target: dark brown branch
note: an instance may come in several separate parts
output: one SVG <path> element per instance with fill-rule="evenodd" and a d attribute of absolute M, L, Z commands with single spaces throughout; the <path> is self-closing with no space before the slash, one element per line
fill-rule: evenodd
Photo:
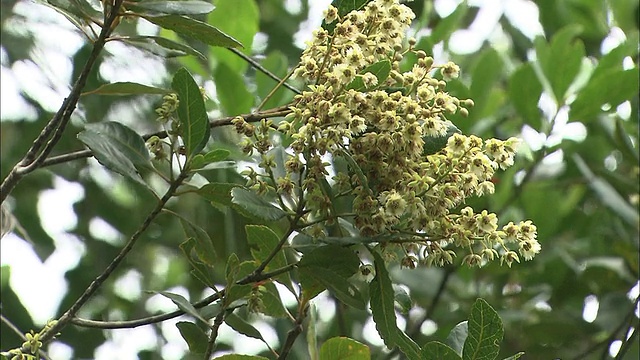
<path fill-rule="evenodd" d="M 213 326 L 211 327 L 211 331 L 205 354 L 204 359 L 210 359 L 212 355 L 215 348 L 215 342 L 217 338 L 219 329 L 223 322 L 226 311 L 221 311 L 215 318 Z"/>
<path fill-rule="evenodd" d="M 87 149 L 77 151 L 51 157 L 48 158 L 42 162 L 41 167 L 49 166 L 63 163 L 79 159 L 91 157 L 93 155 L 91 150 Z M 258 122 L 265 118 L 284 116 L 291 112 L 287 107 L 283 106 L 278 108 L 256 113 L 238 115 L 244 118 L 248 122 Z M 210 128 L 214 128 L 224 126 L 231 125 L 231 121 L 237 116 L 231 116 L 212 120 L 209 124 Z M 161 138 L 166 138 L 168 135 L 165 130 L 153 133 L 143 135 L 142 137 L 145 141 L 154 136 Z"/>
<path fill-rule="evenodd" d="M 105 20 L 100 34 L 94 43 L 92 51 L 72 89 L 68 96 L 52 119 L 47 123 L 24 156 L 12 169 L 4 179 L 0 185 L 0 203 L 2 203 L 22 178 L 26 175 L 40 167 L 42 163 L 50 153 L 61 137 L 75 108 L 92 69 L 109 36 L 115 27 L 114 25 L 116 20 L 119 15 L 118 13 L 123 0 L 115 0 L 109 12 L 105 6 Z"/>

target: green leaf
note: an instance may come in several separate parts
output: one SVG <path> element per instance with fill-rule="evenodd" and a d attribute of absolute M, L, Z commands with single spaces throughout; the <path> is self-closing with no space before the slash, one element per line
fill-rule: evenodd
<path fill-rule="evenodd" d="M 463 348 L 463 360 L 494 360 L 498 355 L 504 332 L 502 322 L 496 311 L 483 299 L 477 299 L 472 307 L 468 322 L 468 335 Z"/>
<path fill-rule="evenodd" d="M 516 70 L 511 76 L 509 80 L 509 95 L 512 103 L 520 116 L 524 119 L 526 123 L 531 125 L 535 128 L 539 128 L 539 124 L 541 117 L 540 111 L 537 105 L 541 95 L 543 87 L 540 83 L 533 67 L 530 63 L 525 63 Z"/>
<path fill-rule="evenodd" d="M 269 360 L 268 358 L 260 356 L 245 355 L 233 354 L 229 354 L 218 357 L 212 360 Z"/>
<path fill-rule="evenodd" d="M 271 52 L 259 63 L 265 68 L 280 78 L 286 76 L 288 68 L 288 63 L 287 58 L 281 51 L 276 50 Z M 257 93 L 260 98 L 263 99 L 268 95 L 277 84 L 277 82 L 263 73 L 264 72 L 256 71 L 255 80 L 257 88 Z M 267 109 L 276 107 L 283 104 L 287 100 L 291 99 L 289 90 L 281 86 L 271 97 L 262 108 Z"/>
<path fill-rule="evenodd" d="M 215 149 L 205 154 L 199 154 L 195 155 L 192 161 L 191 165 L 192 169 L 197 169 L 206 167 L 206 165 L 222 161 L 226 159 L 230 155 L 230 151 L 223 149 Z"/>
<path fill-rule="evenodd" d="M 255 0 L 236 0 L 232 1 L 224 0 L 217 0 L 213 3 L 216 5 L 216 9 L 207 15 L 207 23 L 234 37 L 239 42 L 245 46 L 241 51 L 248 56 L 252 55 L 251 47 L 255 36 L 259 30 L 260 22 L 260 10 Z M 216 67 L 221 64 L 226 64 L 228 68 L 237 76 L 243 76 L 249 64 L 237 55 L 225 49 L 212 48 L 210 50 L 209 57 Z M 236 115 L 239 113 L 235 113 L 231 115 Z"/>
<path fill-rule="evenodd" d="M 274 221 L 282 218 L 287 215 L 283 210 L 270 203 L 256 193 L 242 188 L 237 187 L 231 190 L 232 202 L 256 217 L 261 219 Z"/>
<path fill-rule="evenodd" d="M 605 180 L 595 175 L 584 160 L 578 155 L 574 153 L 573 159 L 581 173 L 592 189 L 600 198 L 602 203 L 607 206 L 622 219 L 635 228 L 638 226 L 639 219 L 637 209 L 630 204 L 618 193 L 614 187 Z"/>
<path fill-rule="evenodd" d="M 395 303 L 398 307 L 401 313 L 407 315 L 412 307 L 412 302 L 411 298 L 407 292 L 402 287 L 398 286 L 393 286 L 394 292 L 394 299 Z"/>
<path fill-rule="evenodd" d="M 359 258 L 354 252 L 346 248 L 335 245 L 327 245 L 313 250 L 304 254 L 298 265 L 301 285 L 305 293 L 308 298 L 313 298 L 327 287 L 323 280 L 317 278 L 312 275 L 313 271 L 318 268 L 324 269 L 333 273 L 336 278 L 342 278 L 346 283 L 346 278 L 350 277 L 358 270 L 359 264 Z M 342 284 L 342 290 L 347 289 L 347 294 L 349 286 Z"/>
<path fill-rule="evenodd" d="M 180 1 L 150 1 L 136 2 L 132 9 L 139 8 L 167 14 L 205 14 L 211 12 L 214 8 L 214 6 L 208 2 L 193 0 L 184 0 Z"/>
<path fill-rule="evenodd" d="M 102 95 L 114 95 L 118 96 L 127 95 L 156 94 L 164 95 L 170 92 L 170 90 L 131 82 L 117 82 L 103 85 L 96 89 L 82 93 L 81 95 L 84 96 L 93 94 Z"/>
<path fill-rule="evenodd" d="M 205 354 L 208 342 L 208 338 L 204 331 L 194 323 L 181 321 L 181 322 L 176 323 L 176 326 L 180 332 L 180 333 L 183 338 L 187 343 L 190 352 L 194 354 Z"/>
<path fill-rule="evenodd" d="M 462 356 L 464 344 L 468 336 L 468 321 L 464 321 L 457 324 L 450 332 L 445 342 L 449 346 L 460 356 Z"/>
<path fill-rule="evenodd" d="M 540 41 L 536 41 L 536 52 L 542 69 L 546 77 L 550 84 L 556 99 L 560 103 L 564 103 L 566 92 L 580 70 L 582 59 L 585 54 L 584 44 L 578 39 L 574 39 L 582 31 L 580 26 L 574 25 L 568 25 L 555 34 L 548 45 Z"/>
<path fill-rule="evenodd" d="M 245 285 L 239 285 L 235 283 L 250 272 L 253 262 L 245 262 L 241 264 L 236 254 L 232 252 L 227 261 L 226 272 L 225 270 L 227 285 L 223 302 L 223 307 L 226 308 L 233 302 L 246 296 L 251 292 L 252 285 L 249 284 Z"/>
<path fill-rule="evenodd" d="M 233 313 L 228 313 L 225 317 L 224 322 L 237 332 L 249 337 L 260 340 L 266 343 L 260 332 L 252 325 Z"/>
<path fill-rule="evenodd" d="M 585 87 L 579 91 L 575 100 L 570 106 L 569 120 L 579 120 L 585 122 L 595 119 L 597 115 L 602 113 L 601 107 L 605 104 L 609 103 L 614 111 L 616 106 L 626 100 L 630 100 L 637 95 L 639 90 L 638 83 L 639 70 L 636 68 L 625 70 L 613 68 L 604 71 L 596 78 L 591 78 Z"/>
<path fill-rule="evenodd" d="M 431 341 L 423 346 L 421 350 L 421 360 L 461 360 L 461 358 L 453 349 L 446 345 L 440 342 L 435 341 Z"/>
<path fill-rule="evenodd" d="M 181 135 L 185 145 L 186 151 L 186 155 L 189 161 L 204 148 L 209 138 L 209 125 L 203 98 L 199 88 L 195 81 L 185 68 L 181 68 L 175 74 L 172 83 L 172 87 L 178 95 L 179 103 L 177 111 L 180 122 Z"/>
<path fill-rule="evenodd" d="M 369 360 L 371 357 L 369 347 L 352 339 L 345 337 L 335 337 L 330 339 L 329 339 L 320 347 L 319 360 Z"/>
<path fill-rule="evenodd" d="M 365 303 L 363 298 L 356 286 L 352 284 L 346 279 L 335 272 L 318 266 L 299 266 L 299 270 L 301 279 L 301 283 L 304 290 L 310 289 L 308 297 L 311 297 L 318 289 L 323 290 L 317 286 L 317 282 L 325 288 L 329 290 L 339 300 L 345 304 L 358 309 L 365 309 Z M 313 279 L 315 281 L 310 283 L 309 279 Z"/>
<path fill-rule="evenodd" d="M 203 54 L 190 46 L 171 40 L 162 37 L 154 36 L 133 36 L 121 40 L 122 41 L 137 47 L 148 51 L 156 55 L 168 58 L 180 56 L 191 55 L 195 56 L 205 61 L 206 59 Z"/>
<path fill-rule="evenodd" d="M 156 293 L 168 298 L 183 311 L 188 314 L 192 316 L 198 320 L 201 321 L 208 326 L 207 320 L 202 317 L 194 306 L 185 298 L 181 295 L 165 291 L 155 292 L 152 293 Z"/>
<path fill-rule="evenodd" d="M 232 201 L 231 190 L 236 187 L 238 187 L 241 185 L 229 183 L 209 183 L 199 188 L 197 193 L 209 201 L 214 205 L 220 208 L 224 208 L 233 205 Z"/>
<path fill-rule="evenodd" d="M 88 146 L 97 160 L 106 167 L 137 182 L 146 186 L 142 178 L 136 170 L 136 166 L 150 166 L 149 154 L 144 141 L 137 133 L 126 126 L 122 124 L 114 122 L 105 122 L 103 123 L 86 124 L 85 129 L 77 135 L 78 139 Z"/>
<path fill-rule="evenodd" d="M 360 73 L 351 83 L 347 85 L 346 89 L 353 89 L 357 91 L 363 91 L 367 89 L 362 79 L 362 75 L 367 73 L 371 73 L 376 76 L 378 85 L 382 85 L 389 75 L 391 70 L 391 64 L 389 60 L 383 60 L 367 66 Z"/>
<path fill-rule="evenodd" d="M 261 297 L 264 307 L 261 312 L 268 316 L 279 318 L 283 318 L 287 317 L 287 313 L 275 284 L 271 282 L 268 282 L 261 285 L 264 287 L 264 291 L 261 291 Z"/>
<path fill-rule="evenodd" d="M 442 150 L 446 145 L 450 137 L 455 133 L 462 133 L 454 124 L 449 124 L 446 135 L 438 137 L 424 136 L 423 139 L 424 143 L 423 150 L 423 155 L 430 155 L 435 154 Z"/>
<path fill-rule="evenodd" d="M 198 243 L 195 238 L 189 238 L 179 245 L 180 248 L 193 268 L 191 271 L 192 275 L 208 287 L 215 289 L 215 274 L 212 267 L 201 260 L 196 249 Z"/>
<path fill-rule="evenodd" d="M 234 115 L 248 113 L 254 104 L 254 97 L 247 89 L 243 76 L 231 69 L 227 64 L 223 63 L 218 65 L 214 72 L 214 82 L 216 85 L 218 99 L 225 114 L 230 115 Z"/>
<path fill-rule="evenodd" d="M 472 79 L 469 90 L 470 96 L 475 102 L 474 110 L 471 116 L 482 116 L 474 114 L 483 114 L 483 110 L 489 105 L 492 93 L 496 88 L 496 84 L 499 83 L 502 75 L 503 63 L 500 56 L 497 51 L 489 47 L 482 51 L 472 73 Z"/>
<path fill-rule="evenodd" d="M 179 34 L 202 42 L 208 45 L 216 47 L 228 47 L 233 48 L 238 47 L 242 47 L 242 44 L 230 36 L 217 29 L 217 28 L 203 22 L 179 15 L 165 15 L 163 16 L 146 16 L 145 19 L 163 28 L 174 31 Z"/>
<path fill-rule="evenodd" d="M 196 242 L 194 249 L 200 261 L 212 267 L 218 262 L 212 240 L 211 239 L 205 230 L 178 214 L 177 215 L 185 233 L 188 238 L 194 238 Z"/>
<path fill-rule="evenodd" d="M 280 237 L 268 227 L 261 225 L 246 225 L 245 228 L 247 239 L 253 259 L 260 263 L 265 260 L 278 245 L 280 241 Z M 281 248 L 276 255 L 267 266 L 265 269 L 269 271 L 284 267 L 288 264 L 284 253 Z"/>
<path fill-rule="evenodd" d="M 466 14 L 469 8 L 468 4 L 463 2 L 449 15 L 441 20 L 435 27 L 432 32 L 430 36 L 431 44 L 432 46 L 442 41 L 447 40 L 454 31 L 459 28 L 460 23 Z"/>
<path fill-rule="evenodd" d="M 397 327 L 394 305 L 394 293 L 391 281 L 383 259 L 377 252 L 372 251 L 376 273 L 374 278 L 369 285 L 370 300 L 372 315 L 379 334 L 384 341 L 386 346 L 391 349 L 396 346 L 410 359 L 420 359 L 420 349 L 416 343 L 412 340 Z"/>

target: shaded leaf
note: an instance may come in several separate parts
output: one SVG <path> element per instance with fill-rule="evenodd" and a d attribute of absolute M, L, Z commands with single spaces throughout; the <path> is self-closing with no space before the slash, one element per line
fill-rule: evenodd
<path fill-rule="evenodd" d="M 246 336 L 256 339 L 260 340 L 266 344 L 266 342 L 259 331 L 255 327 L 238 316 L 232 313 L 228 313 L 225 317 L 224 322 L 236 331 Z"/>
<path fill-rule="evenodd" d="M 405 334 L 397 326 L 394 305 L 394 293 L 391 281 L 383 259 L 377 252 L 373 251 L 374 263 L 376 271 L 375 277 L 369 284 L 370 302 L 372 314 L 377 329 L 386 346 L 391 349 L 396 346 L 410 359 L 420 359 L 420 348 Z"/>
<path fill-rule="evenodd" d="M 205 154 L 199 154 L 195 155 L 191 163 L 192 169 L 196 169 L 203 168 L 207 165 L 225 160 L 230 154 L 230 151 L 223 149 L 215 149 Z"/>
<path fill-rule="evenodd" d="M 505 360 L 516 360 L 523 356 L 526 353 L 522 352 L 519 352 L 515 354 L 504 359 Z"/>
<path fill-rule="evenodd" d="M 188 220 L 180 215 L 176 214 L 179 218 L 180 222 L 187 237 L 193 238 L 197 241 L 194 248 L 200 261 L 212 267 L 217 263 L 217 259 L 214 246 L 210 237 L 204 229 Z"/>
<path fill-rule="evenodd" d="M 599 74 L 597 78 L 591 78 L 585 87 L 578 92 L 575 101 L 570 105 L 569 120 L 577 120 L 586 121 L 595 119 L 598 114 L 602 113 L 601 107 L 605 104 L 610 104 L 613 110 L 622 102 L 637 96 L 639 90 L 638 83 L 639 70 L 636 68 L 625 70 L 613 68 L 606 70 Z"/>
<path fill-rule="evenodd" d="M 214 72 L 214 82 L 216 86 L 218 98 L 225 114 L 230 115 L 235 115 L 249 112 L 254 104 L 254 96 L 249 92 L 242 76 L 238 73 L 232 70 L 228 65 L 223 63 L 218 65 Z"/>
<path fill-rule="evenodd" d="M 367 360 L 371 358 L 370 351 L 367 346 L 355 340 L 345 337 L 334 337 L 324 342 L 320 349 L 319 358 L 321 360 Z"/>
<path fill-rule="evenodd" d="M 194 0 L 183 0 L 181 1 L 148 1 L 136 2 L 132 9 L 136 9 L 139 8 L 156 12 L 168 14 L 205 14 L 211 12 L 215 7 L 209 2 Z"/>
<path fill-rule="evenodd" d="M 117 82 L 115 83 L 105 84 L 96 89 L 82 93 L 82 96 L 94 94 L 101 95 L 114 95 L 118 96 L 127 95 L 154 94 L 164 95 L 171 92 L 170 90 L 131 82 Z"/>
<path fill-rule="evenodd" d="M 423 148 L 423 155 L 432 155 L 437 153 L 443 149 L 446 145 L 449 139 L 453 134 L 462 132 L 454 125 L 449 123 L 447 130 L 447 133 L 443 136 L 436 137 L 428 136 L 424 136 L 423 139 L 424 143 Z"/>
<path fill-rule="evenodd" d="M 189 351 L 194 354 L 205 354 L 208 342 L 208 338 L 204 331 L 194 323 L 181 321 L 181 322 L 176 323 L 176 326 L 180 332 L 181 335 L 186 342 L 189 348 Z"/>
<path fill-rule="evenodd" d="M 185 298 L 181 295 L 165 291 L 158 292 L 153 292 L 168 298 L 176 305 L 182 310 L 189 315 L 190 315 L 208 325 L 207 320 L 202 317 L 194 306 Z"/>
<path fill-rule="evenodd" d="M 203 98 L 199 88 L 195 81 L 185 68 L 181 68 L 175 73 L 172 83 L 172 87 L 178 95 L 179 103 L 177 111 L 178 117 L 180 121 L 180 131 L 185 145 L 187 158 L 191 159 L 204 148 L 209 138 L 209 125 Z"/>
<path fill-rule="evenodd" d="M 399 309 L 402 314 L 408 314 L 412 307 L 412 302 L 411 298 L 403 287 L 393 285 L 394 293 L 394 299 L 395 303 Z"/>
<path fill-rule="evenodd" d="M 199 188 L 197 193 L 215 205 L 223 207 L 232 206 L 232 199 L 231 190 L 236 187 L 238 187 L 241 185 L 229 183 L 209 183 Z"/>
<path fill-rule="evenodd" d="M 251 292 L 252 285 L 249 284 L 245 285 L 239 285 L 235 283 L 246 275 L 252 271 L 249 269 L 254 264 L 251 262 L 245 262 L 241 264 L 236 254 L 232 252 L 227 261 L 226 271 L 225 272 L 227 285 L 223 301 L 223 305 L 226 309 L 233 302 L 246 296 Z"/>
<path fill-rule="evenodd" d="M 468 11 L 469 7 L 466 3 L 461 3 L 451 14 L 441 20 L 435 27 L 429 38 L 432 46 L 436 44 L 449 38 L 453 31 L 459 27 L 461 21 L 464 17 Z"/>
<path fill-rule="evenodd" d="M 316 266 L 299 266 L 299 269 L 303 290 L 309 290 L 310 294 L 316 293 L 317 289 L 322 290 L 326 288 L 339 300 L 345 304 L 358 309 L 365 309 L 365 304 L 364 299 L 355 285 L 351 284 L 348 280 L 331 270 Z M 322 285 L 322 288 L 318 287 L 316 282 Z M 310 282 L 309 279 L 315 280 L 315 282 Z"/>
<path fill-rule="evenodd" d="M 301 286 L 307 297 L 312 298 L 327 288 L 326 284 L 312 275 L 314 269 L 321 268 L 334 274 L 335 277 L 343 279 L 346 283 L 346 278 L 352 276 L 357 270 L 359 266 L 359 258 L 352 250 L 335 245 L 327 245 L 313 250 L 304 254 L 298 265 Z M 342 289 L 349 288 L 343 284 Z"/>
<path fill-rule="evenodd" d="M 346 89 L 353 89 L 357 91 L 363 91 L 367 89 L 362 79 L 362 75 L 367 73 L 371 73 L 376 76 L 378 85 L 382 85 L 389 75 L 391 70 L 391 64 L 389 60 L 383 60 L 367 66 L 360 73 L 351 83 L 347 85 Z"/>
<path fill-rule="evenodd" d="M 265 260 L 278 245 L 280 241 L 280 237 L 268 227 L 261 225 L 246 225 L 245 228 L 247 239 L 253 259 L 260 263 Z M 284 253 L 281 248 L 276 255 L 267 266 L 265 269 L 269 271 L 284 267 L 288 264 Z"/>
<path fill-rule="evenodd" d="M 149 154 L 144 141 L 141 136 L 126 126 L 122 124 L 114 122 L 105 122 L 103 123 L 87 124 L 84 131 L 80 132 L 77 136 L 79 140 L 86 144 L 92 151 L 94 156 L 101 164 L 114 171 L 146 186 L 142 178 L 137 171 L 135 166 L 145 166 L 150 165 Z"/>
<path fill-rule="evenodd" d="M 502 322 L 496 311 L 483 299 L 477 299 L 473 305 L 468 321 L 468 335 L 465 341 L 462 358 L 465 360 L 492 360 L 497 357 L 504 332 Z"/>
<path fill-rule="evenodd" d="M 582 31 L 580 26 L 574 25 L 569 25 L 554 34 L 549 45 L 539 39 L 536 42 L 536 50 L 540 64 L 545 75 L 550 84 L 556 99 L 560 103 L 564 102 L 565 95 L 567 90 L 580 70 L 581 65 L 585 52 L 584 46 L 576 36 Z"/>
<path fill-rule="evenodd" d="M 526 63 L 519 67 L 511 76 L 509 80 L 509 95 L 512 103 L 521 117 L 529 124 L 537 129 L 541 118 L 540 110 L 538 108 L 538 102 L 542 93 L 542 86 L 539 81 L 534 69 L 530 63 Z"/>
<path fill-rule="evenodd" d="M 461 358 L 453 349 L 446 345 L 440 342 L 436 341 L 431 341 L 423 346 L 421 350 L 421 360 L 461 360 Z"/>
<path fill-rule="evenodd" d="M 276 50 L 268 53 L 265 59 L 260 62 L 262 66 L 280 78 L 282 78 L 286 75 L 288 68 L 288 61 L 286 56 L 281 51 Z M 264 72 L 256 72 L 255 80 L 257 88 L 257 93 L 261 99 L 265 99 L 266 97 L 277 84 L 277 82 L 263 73 Z M 289 90 L 281 86 L 271 97 L 265 104 L 263 108 L 267 109 L 276 107 L 283 104 L 283 100 L 288 100 Z"/>
<path fill-rule="evenodd" d="M 196 249 L 198 241 L 194 238 L 188 238 L 187 240 L 180 244 L 180 247 L 192 267 L 191 274 L 207 286 L 215 290 L 215 274 L 212 266 L 208 265 L 199 258 L 198 252 Z"/>
<path fill-rule="evenodd" d="M 282 218 L 287 215 L 283 210 L 270 203 L 257 194 L 251 191 L 237 187 L 231 190 L 232 202 L 256 217 L 261 219 L 274 221 Z"/>
<path fill-rule="evenodd" d="M 203 22 L 179 15 L 167 15 L 163 16 L 146 16 L 145 19 L 163 28 L 174 31 L 179 34 L 202 42 L 211 46 L 230 47 L 242 47 L 242 44 L 230 36 L 219 30 L 215 27 Z"/>
<path fill-rule="evenodd" d="M 446 339 L 445 343 L 453 349 L 460 356 L 462 356 L 464 344 L 468 336 L 468 321 L 464 321 L 457 324 L 450 332 Z"/>
<path fill-rule="evenodd" d="M 271 282 L 261 284 L 264 289 L 261 293 L 261 297 L 264 307 L 261 312 L 266 315 L 272 317 L 283 318 L 287 317 L 287 313 L 275 284 Z"/>

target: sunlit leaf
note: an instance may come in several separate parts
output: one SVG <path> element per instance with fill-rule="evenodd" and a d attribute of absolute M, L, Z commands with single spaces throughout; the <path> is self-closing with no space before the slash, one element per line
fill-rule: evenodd
<path fill-rule="evenodd" d="M 468 336 L 468 321 L 462 321 L 455 326 L 449 333 L 445 342 L 449 346 L 460 356 L 462 356 L 464 344 Z"/>
<path fill-rule="evenodd" d="M 483 299 L 477 299 L 473 305 L 468 321 L 468 335 L 465 341 L 462 356 L 463 360 L 494 360 L 498 355 L 504 332 L 502 322 L 496 311 Z"/>
<path fill-rule="evenodd" d="M 201 21 L 178 15 L 167 15 L 163 16 L 146 16 L 145 19 L 163 28 L 174 31 L 179 34 L 202 42 L 211 46 L 230 47 L 242 47 L 242 44 L 230 36 L 217 29 L 217 28 Z"/>
<path fill-rule="evenodd" d="M 226 115 L 235 115 L 249 112 L 254 104 L 254 96 L 248 90 L 243 77 L 239 74 L 233 71 L 228 65 L 223 63 L 218 65 L 214 73 L 214 83 L 216 84 L 218 99 Z"/>
<path fill-rule="evenodd" d="M 260 225 L 246 225 L 245 228 L 247 239 L 253 258 L 259 263 L 265 260 L 278 245 L 280 241 L 280 237 L 268 227 Z M 283 250 L 281 249 L 271 261 L 265 269 L 269 271 L 284 267 L 288 264 Z"/>
<path fill-rule="evenodd" d="M 581 27 L 574 25 L 568 25 L 554 35 L 549 44 L 539 40 L 536 41 L 536 52 L 543 71 L 553 90 L 556 100 L 561 103 L 565 100 L 566 91 L 572 83 L 579 71 L 585 52 L 583 42 L 575 37 L 581 32 Z"/>
<path fill-rule="evenodd" d="M 334 337 L 324 342 L 320 349 L 319 360 L 369 360 L 371 357 L 369 347 L 355 340 L 345 337 Z"/>
<path fill-rule="evenodd" d="M 202 60 L 206 59 L 202 53 L 192 47 L 166 38 L 155 36 L 134 36 L 125 38 L 121 41 L 146 50 L 156 55 L 168 58 L 180 56 L 191 55 L 196 56 Z"/>
<path fill-rule="evenodd" d="M 208 342 L 208 338 L 204 331 L 194 323 L 181 321 L 181 322 L 176 323 L 176 326 L 180 332 L 180 333 L 183 338 L 187 343 L 190 352 L 194 354 L 205 354 Z"/>
<path fill-rule="evenodd" d="M 156 12 L 168 14 L 205 14 L 211 12 L 215 7 L 209 2 L 194 0 L 183 0 L 181 1 L 147 1 L 135 2 L 133 8 L 135 11 L 139 8 Z"/>
<path fill-rule="evenodd" d="M 226 159 L 230 154 L 229 150 L 221 149 L 215 149 L 205 154 L 201 154 L 195 155 L 192 161 L 191 165 L 193 169 L 202 168 L 210 164 L 222 161 Z"/>
<path fill-rule="evenodd" d="M 227 34 L 245 46 L 240 51 L 248 56 L 252 56 L 252 51 L 251 47 L 255 36 L 260 29 L 261 12 L 257 1 L 253 0 L 239 0 L 227 1 L 215 0 L 216 9 L 207 15 L 206 22 Z M 221 64 L 225 64 L 229 70 L 233 72 L 236 76 L 242 76 L 249 65 L 248 63 L 237 55 L 225 49 L 215 48 L 211 48 L 209 52 L 209 57 L 216 68 Z M 270 42 L 276 40 L 270 38 Z"/>
<path fill-rule="evenodd" d="M 602 113 L 601 107 L 605 104 L 610 104 L 613 110 L 618 105 L 624 101 L 630 99 L 638 94 L 639 88 L 638 82 L 639 70 L 637 67 L 631 69 L 625 70 L 614 68 L 606 70 L 599 74 L 597 78 L 591 78 L 585 87 L 579 91 L 575 100 L 570 106 L 569 119 L 574 120 L 587 121 L 594 120 L 598 114 Z"/>
<path fill-rule="evenodd" d="M 208 325 L 208 322 L 200 315 L 198 311 L 187 299 L 182 296 L 178 294 L 165 291 L 161 291 L 159 292 L 153 292 L 168 298 L 183 311 L 188 314 Z"/>

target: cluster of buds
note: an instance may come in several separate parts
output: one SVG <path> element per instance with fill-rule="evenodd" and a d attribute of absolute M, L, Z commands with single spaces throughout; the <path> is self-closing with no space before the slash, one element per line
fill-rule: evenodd
<path fill-rule="evenodd" d="M 276 128 L 288 138 L 290 152 L 285 164 L 286 174 L 280 178 L 271 178 L 274 190 L 280 195 L 291 194 L 297 185 L 304 196 L 306 212 L 302 219 L 314 225 L 308 229 L 318 236 L 323 236 L 322 227 L 335 224 L 336 219 L 348 216 L 336 213 L 332 204 L 335 193 L 351 199 L 350 221 L 361 236 L 393 239 L 382 243 L 386 252 L 403 254 L 400 263 L 410 268 L 420 264 L 441 266 L 453 262 L 459 251 L 466 253 L 462 261 L 471 266 L 479 266 L 498 258 L 509 266 L 521 256 L 527 261 L 540 251 L 535 226 L 528 222 L 517 225 L 511 223 L 499 230 L 497 216 L 484 210 L 476 214 L 469 206 L 456 213 L 468 197 L 494 193 L 494 171 L 513 165 L 518 138 L 484 140 L 474 136 L 466 136 L 452 131 L 456 127 L 446 118 L 452 114 L 466 115 L 474 101 L 459 99 L 445 92 L 446 80 L 459 76 L 459 67 L 451 62 L 439 66 L 423 51 L 414 49 L 415 39 L 405 40 L 405 33 L 414 17 L 410 9 L 394 0 L 373 0 L 363 8 L 340 17 L 336 8 L 330 7 L 325 13 L 325 23 L 337 22 L 332 33 L 325 29 L 316 30 L 293 74 L 310 84 L 308 90 L 295 97 L 290 114 Z M 263 131 L 252 133 L 254 139 L 246 141 L 245 152 L 257 149 L 263 159 L 261 166 L 270 176 L 273 165 L 267 152 L 274 146 L 267 130 L 273 126 L 262 123 Z M 418 59 L 408 71 L 401 72 L 401 65 L 410 52 Z M 247 124 L 240 117 L 234 122 L 239 133 L 247 134 Z M 328 193 L 325 184 L 333 183 L 334 195 Z M 332 179 L 328 176 L 331 166 L 338 173 Z M 434 150 L 432 145 L 439 142 L 443 145 Z M 341 160 L 342 171 L 335 166 Z"/>

